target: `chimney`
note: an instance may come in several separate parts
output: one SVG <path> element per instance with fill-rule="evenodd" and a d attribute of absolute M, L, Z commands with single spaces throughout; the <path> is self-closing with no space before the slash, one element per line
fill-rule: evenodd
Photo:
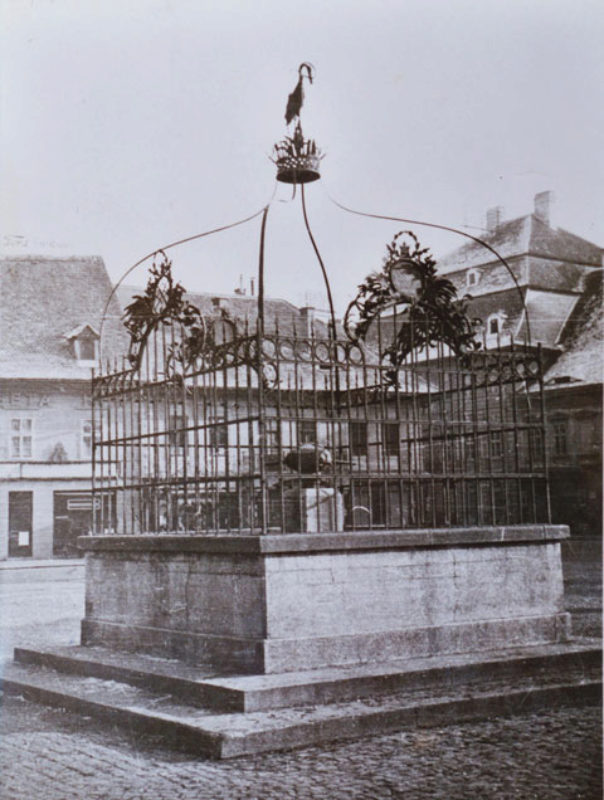
<path fill-rule="evenodd" d="M 315 308 L 311 306 L 306 306 L 299 309 L 303 324 L 303 335 L 311 338 L 313 331 L 313 324 L 315 317 Z"/>
<path fill-rule="evenodd" d="M 555 195 L 550 189 L 536 194 L 534 197 L 534 216 L 547 225 L 551 227 L 551 220 L 553 207 L 555 199 Z"/>
<path fill-rule="evenodd" d="M 495 206 L 487 210 L 486 219 L 486 227 L 488 233 L 495 233 L 502 223 L 504 210 L 502 206 Z"/>

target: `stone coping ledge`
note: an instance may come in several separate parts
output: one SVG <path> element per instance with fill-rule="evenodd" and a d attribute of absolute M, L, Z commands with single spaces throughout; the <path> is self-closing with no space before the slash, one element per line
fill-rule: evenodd
<path fill-rule="evenodd" d="M 492 526 L 440 529 L 429 528 L 400 531 L 354 531 L 334 533 L 313 533 L 250 535 L 224 534 L 210 535 L 180 534 L 84 536 L 78 539 L 78 547 L 85 552 L 136 552 L 225 553 L 252 555 L 274 555 L 319 552 L 437 548 L 504 545 L 526 543 L 556 542 L 569 538 L 569 528 L 565 525 L 536 525 Z"/>

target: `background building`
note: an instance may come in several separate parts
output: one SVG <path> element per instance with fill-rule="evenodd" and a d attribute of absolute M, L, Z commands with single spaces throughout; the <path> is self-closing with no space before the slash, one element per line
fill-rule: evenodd
<path fill-rule="evenodd" d="M 101 256 L 41 256 L 20 254 L 0 257 L 0 559 L 19 557 L 43 558 L 78 555 L 76 538 L 92 528 L 92 421 L 90 391 L 91 371 L 100 356 L 100 320 L 112 286 Z M 127 353 L 129 340 L 121 322 L 123 308 L 140 288 L 125 287 L 112 300 L 102 332 L 102 360 L 120 359 Z M 267 300 L 267 316 L 273 325 L 277 319 L 283 330 L 295 326 L 303 333 L 326 330 L 312 309 L 299 309 L 284 300 Z M 255 321 L 257 298 L 240 294 L 220 298 L 209 294 L 190 297 L 205 313 L 220 314 L 221 308 L 237 319 Z"/>
<path fill-rule="evenodd" d="M 0 257 L 0 558 L 74 555 L 76 537 L 90 528 L 92 519 L 90 374 L 99 354 L 100 319 L 112 285 L 100 256 L 73 257 L 17 255 Z M 602 248 L 551 224 L 552 195 L 537 194 L 533 213 L 507 222 L 500 208 L 488 211 L 486 241 L 505 257 L 517 281 L 484 247 L 472 242 L 440 260 L 439 267 L 454 282 L 460 293 L 472 295 L 472 313 L 483 320 L 487 348 L 510 333 L 521 341 L 527 333 L 526 314 L 528 309 L 532 345 L 541 344 L 546 365 L 545 381 L 553 520 L 570 524 L 575 535 L 600 533 L 602 518 Z M 285 333 L 295 327 L 299 335 L 327 335 L 324 315 L 311 308 L 300 309 L 283 300 L 266 300 L 267 322 Z M 192 294 L 189 298 L 206 314 L 221 315 L 255 324 L 257 299 L 238 290 L 234 295 Z M 110 306 L 103 334 L 103 358 L 121 357 L 127 352 L 128 340 L 120 320 L 124 307 L 138 290 L 123 286 Z"/>
<path fill-rule="evenodd" d="M 487 211 L 487 231 L 483 238 L 506 259 L 516 279 L 516 283 L 503 264 L 477 242 L 464 245 L 439 261 L 439 268 L 457 287 L 459 294 L 471 294 L 471 313 L 482 320 L 486 347 L 493 346 L 499 341 L 504 344 L 509 334 L 521 342 L 529 332 L 526 319 L 528 311 L 531 344 L 541 345 L 546 368 L 545 378 L 548 439 L 553 522 L 569 524 L 574 535 L 599 534 L 602 526 L 602 364 L 603 352 L 602 301 L 602 248 L 552 224 L 553 196 L 550 191 L 535 195 L 533 213 L 507 222 L 500 207 Z"/>
<path fill-rule="evenodd" d="M 76 555 L 76 537 L 89 529 L 92 520 L 90 375 L 99 355 L 100 319 L 112 286 L 101 257 L 57 257 L 20 255 L 0 258 L 0 558 L 13 557 L 49 558 L 54 555 Z M 111 306 L 104 336 L 104 356 L 124 352 L 126 342 L 119 323 L 120 309 L 116 300 Z"/>

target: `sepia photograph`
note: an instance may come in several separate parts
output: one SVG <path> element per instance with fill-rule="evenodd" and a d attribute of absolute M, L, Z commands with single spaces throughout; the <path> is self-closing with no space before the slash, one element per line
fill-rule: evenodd
<path fill-rule="evenodd" d="M 600 800 L 602 793 L 602 443 L 604 208 L 604 7 L 595 0 L 305 0 L 0 0 L 0 799 L 12 800 Z"/>

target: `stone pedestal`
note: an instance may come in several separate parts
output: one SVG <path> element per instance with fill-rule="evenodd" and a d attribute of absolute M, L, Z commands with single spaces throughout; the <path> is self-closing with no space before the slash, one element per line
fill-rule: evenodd
<path fill-rule="evenodd" d="M 458 653 L 467 653 L 561 641 L 568 637 L 568 615 L 564 613 L 560 541 L 569 535 L 565 526 L 517 526 L 440 530 L 249 536 L 110 536 L 81 538 L 79 544 L 86 552 L 86 615 L 82 625 L 82 643 L 102 645 L 213 666 L 219 671 L 271 673 Z"/>
<path fill-rule="evenodd" d="M 340 492 L 331 488 L 322 487 L 305 489 L 301 493 L 301 516 L 304 530 L 310 533 L 314 533 L 322 531 L 342 531 L 344 526 L 344 505 L 342 496 Z"/>

